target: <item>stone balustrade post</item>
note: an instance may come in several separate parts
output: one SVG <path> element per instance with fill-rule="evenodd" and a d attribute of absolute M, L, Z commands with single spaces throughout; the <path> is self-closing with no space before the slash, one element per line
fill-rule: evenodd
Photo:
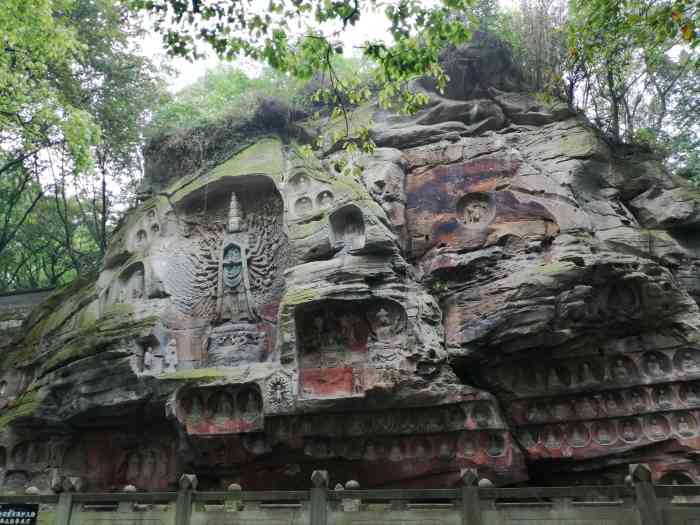
<path fill-rule="evenodd" d="M 652 481 L 652 475 L 651 468 L 645 464 L 631 464 L 629 467 L 629 475 L 626 480 L 634 487 L 636 503 L 639 515 L 641 525 L 661 525 L 661 517 Z"/>
<path fill-rule="evenodd" d="M 328 471 L 313 471 L 311 478 L 312 486 L 310 493 L 310 525 L 327 525 L 327 502 L 328 480 Z"/>
<path fill-rule="evenodd" d="M 461 503 L 462 525 L 481 525 L 481 509 L 478 483 L 479 479 L 476 469 L 461 469 L 461 479 L 462 483 L 461 490 Z"/>
<path fill-rule="evenodd" d="M 69 477 L 59 476 L 52 480 L 52 489 L 59 494 L 59 499 L 56 511 L 54 525 L 70 525 L 73 508 L 73 493 L 79 491 L 82 487 L 82 479 L 77 477 Z"/>
<path fill-rule="evenodd" d="M 179 487 L 176 504 L 175 515 L 175 525 L 189 525 L 192 511 L 192 493 L 196 490 L 198 482 L 196 475 L 188 474 L 183 474 L 179 481 Z"/>
<path fill-rule="evenodd" d="M 242 499 L 242 488 L 238 483 L 233 483 L 227 487 L 228 494 L 225 503 L 225 508 L 226 512 L 238 512 L 242 510 L 244 506 Z"/>
<path fill-rule="evenodd" d="M 361 503 L 361 499 L 357 498 L 353 498 L 344 495 L 342 502 L 342 510 L 345 512 L 356 512 L 360 511 Z M 344 487 L 346 491 L 356 490 L 360 490 L 360 483 L 354 480 L 350 480 L 346 482 L 345 487 Z"/>

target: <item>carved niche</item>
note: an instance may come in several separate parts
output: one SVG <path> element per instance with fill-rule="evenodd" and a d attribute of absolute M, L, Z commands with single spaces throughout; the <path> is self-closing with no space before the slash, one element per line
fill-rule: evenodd
<path fill-rule="evenodd" d="M 406 321 L 404 309 L 393 301 L 383 300 L 349 301 L 329 300 L 299 307 L 295 312 L 298 344 L 301 394 L 309 396 L 362 395 L 367 387 L 368 367 L 375 368 L 393 367 L 397 365 L 406 340 L 405 331 Z"/>
<path fill-rule="evenodd" d="M 253 331 L 260 322 L 272 326 L 276 323 L 276 311 L 284 286 L 282 275 L 286 265 L 288 243 L 283 228 L 283 201 L 272 180 L 264 176 L 246 176 L 232 178 L 224 177 L 188 195 L 177 204 L 178 215 L 182 224 L 182 240 L 168 261 L 169 271 L 163 277 L 172 293 L 176 309 L 183 315 L 220 324 L 229 322 L 236 325 L 245 324 Z"/>
<path fill-rule="evenodd" d="M 155 336 L 149 336 L 138 343 L 141 348 L 140 365 L 140 373 L 147 375 L 157 375 L 176 372 L 178 362 L 176 346 L 176 342 L 173 337 L 163 349 L 159 341 Z"/>
<path fill-rule="evenodd" d="M 329 218 L 332 236 L 332 242 L 335 248 L 340 251 L 345 251 L 356 250 L 364 248 L 366 239 L 365 236 L 365 225 L 363 213 L 356 205 L 347 205 L 333 212 Z"/>
<path fill-rule="evenodd" d="M 257 326 L 246 323 L 228 323 L 213 328 L 209 340 L 207 363 L 209 367 L 231 367 L 264 361 L 267 349 L 267 337 L 266 332 L 259 330 Z"/>
<path fill-rule="evenodd" d="M 143 252 L 152 244 L 154 240 L 162 234 L 161 229 L 159 213 L 155 206 L 146 210 L 144 214 L 138 221 L 136 225 L 131 229 L 130 242 L 129 244 L 131 251 Z"/>
<path fill-rule="evenodd" d="M 484 228 L 492 222 L 496 214 L 494 200 L 492 195 L 488 193 L 469 193 L 461 197 L 457 204 L 457 211 L 459 220 L 468 228 Z"/>
<path fill-rule="evenodd" d="M 263 405 L 260 390 L 257 385 L 251 384 L 237 387 L 205 388 L 191 389 L 182 393 L 178 396 L 177 409 L 179 419 L 185 423 L 188 434 L 195 435 L 210 435 L 233 434 L 257 432 L 264 428 Z"/>
<path fill-rule="evenodd" d="M 290 203 L 289 207 L 294 217 L 300 220 L 306 220 L 313 216 L 317 216 L 334 207 L 335 201 L 335 196 L 326 183 L 311 177 L 304 171 L 296 171 L 289 179 L 286 185 L 286 193 Z M 298 166 L 294 170 L 305 170 L 305 167 Z"/>
<path fill-rule="evenodd" d="M 271 412 L 283 412 L 291 409 L 294 401 L 296 381 L 288 374 L 282 371 L 278 371 L 273 374 L 266 380 L 265 395 L 265 401 L 266 405 Z"/>
<path fill-rule="evenodd" d="M 126 303 L 135 301 L 145 299 L 146 295 L 146 285 L 144 264 L 139 262 L 127 267 L 120 275 L 117 281 L 117 290 L 116 301 L 120 303 Z"/>
<path fill-rule="evenodd" d="M 123 472 L 124 481 L 140 489 L 153 489 L 167 485 L 170 476 L 169 469 L 169 460 L 167 451 L 159 447 L 155 446 L 151 447 L 139 448 L 128 451 L 124 459 L 120 470 Z"/>

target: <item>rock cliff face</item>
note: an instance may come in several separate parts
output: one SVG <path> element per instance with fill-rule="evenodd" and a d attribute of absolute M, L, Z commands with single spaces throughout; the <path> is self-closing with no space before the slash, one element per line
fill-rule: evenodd
<path fill-rule="evenodd" d="M 32 484 L 47 489 L 60 475 L 82 476 L 88 489 L 115 489 L 131 483 L 141 489 L 168 489 L 182 472 L 197 473 L 203 488 L 219 488 L 235 481 L 250 489 L 306 487 L 312 469 L 329 469 L 332 480 L 358 479 L 363 487 L 451 486 L 466 466 L 499 484 L 620 482 L 629 462 L 650 462 L 657 478 L 700 481 L 700 467 L 694 459 L 700 447 L 700 277 L 700 199 L 684 182 L 671 178 L 647 152 L 611 148 L 563 105 L 547 107 L 519 91 L 517 74 L 498 50 L 468 48 L 453 56 L 449 67 L 453 80 L 444 98 L 430 91 L 432 103 L 415 117 L 403 118 L 370 108 L 358 109 L 357 118 L 373 117 L 372 135 L 379 148 L 371 155 L 347 158 L 328 140 L 317 156 L 305 156 L 290 134 L 246 137 L 246 147 L 231 148 L 216 166 L 175 161 L 170 172 L 166 156 L 151 162 L 151 197 L 128 215 L 112 242 L 98 279 L 79 281 L 37 308 L 2 355 L 0 462 L 5 490 Z M 294 137 L 332 134 L 310 122 L 301 122 Z M 361 170 L 343 170 L 346 161 Z"/>

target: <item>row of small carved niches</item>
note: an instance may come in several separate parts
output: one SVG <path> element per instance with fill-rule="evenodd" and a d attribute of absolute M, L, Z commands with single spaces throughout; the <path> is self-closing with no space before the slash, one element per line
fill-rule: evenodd
<path fill-rule="evenodd" d="M 615 417 L 633 414 L 643 414 L 669 410 L 682 410 L 700 406 L 700 380 L 690 382 L 670 383 L 599 392 L 594 394 L 574 396 L 513 401 L 509 403 L 509 413 L 511 420 L 517 424 L 527 424 Z"/>
<path fill-rule="evenodd" d="M 327 184 L 312 178 L 307 173 L 294 173 L 285 185 L 285 192 L 289 201 L 289 210 L 295 218 L 307 218 L 312 215 L 320 213 L 333 207 L 335 202 L 335 197 Z"/>
<path fill-rule="evenodd" d="M 131 252 L 142 252 L 148 249 L 153 242 L 159 237 L 166 236 L 175 232 L 167 231 L 175 229 L 174 218 L 174 214 L 171 210 L 166 212 L 165 210 L 159 211 L 156 207 L 152 207 L 144 213 L 130 230 L 130 234 L 128 240 L 128 247 Z"/>
<path fill-rule="evenodd" d="M 54 467 L 60 467 L 68 444 L 66 438 L 58 438 L 49 438 L 38 440 L 26 440 L 18 443 L 11 447 L 6 447 L 0 446 L 0 469 L 16 469 Z"/>
<path fill-rule="evenodd" d="M 358 413 L 319 414 L 266 418 L 265 431 L 273 442 L 286 442 L 297 436 L 323 436 L 332 438 L 374 435 L 410 435 L 485 429 L 504 429 L 505 425 L 500 417 L 494 404 L 490 401 L 471 402 L 423 408 L 410 408 Z"/>
<path fill-rule="evenodd" d="M 178 395 L 178 416 L 186 425 L 187 433 L 203 435 L 242 433 L 260 431 L 263 427 L 263 406 L 259 388 L 255 385 L 247 385 L 240 387 L 223 387 L 190 389 Z"/>
<path fill-rule="evenodd" d="M 505 458 L 511 455 L 513 446 L 509 432 L 504 431 L 465 431 L 459 432 L 419 436 L 391 437 L 371 437 L 336 439 L 320 437 L 303 438 L 304 455 L 317 459 L 342 458 L 352 460 L 396 462 L 410 460 L 443 460 L 468 459 L 477 463 L 489 461 L 494 458 Z"/>
<path fill-rule="evenodd" d="M 591 389 L 670 381 L 694 378 L 700 378 L 700 350 L 693 348 L 686 348 L 677 350 L 655 350 L 637 353 L 613 355 L 604 357 L 589 357 L 556 362 L 542 366 L 532 366 L 532 362 L 517 362 L 510 366 L 493 367 L 485 371 L 485 377 L 495 382 L 505 390 L 512 392 L 517 396 L 533 396 L 548 392 L 581 391 Z"/>
<path fill-rule="evenodd" d="M 520 444 L 526 449 L 529 456 L 534 459 L 569 457 L 576 458 L 596 457 L 624 451 L 672 439 L 677 440 L 682 446 L 696 449 L 700 447 L 700 440 L 698 436 L 698 419 L 700 411 L 694 410 L 669 413 L 657 413 L 644 416 L 615 418 L 602 420 L 522 427 L 516 430 L 516 436 Z"/>
<path fill-rule="evenodd" d="M 173 474 L 173 464 L 172 451 L 167 447 L 153 446 L 151 447 L 142 447 L 128 451 L 122 460 L 116 474 L 117 481 L 130 484 L 140 489 L 166 488 Z"/>
<path fill-rule="evenodd" d="M 447 460 L 468 459 L 473 462 L 510 461 L 515 447 L 510 433 L 504 430 L 483 430 L 428 434 L 419 436 L 380 436 L 368 435 L 356 437 L 303 436 L 299 435 L 289 436 L 284 440 L 279 440 L 266 433 L 252 433 L 238 436 L 239 448 L 228 446 L 222 447 L 217 445 L 217 440 L 208 440 L 203 445 L 207 458 L 214 459 L 218 462 L 238 462 L 246 460 L 246 456 L 273 453 L 276 447 L 282 447 L 286 450 L 299 450 L 305 456 L 315 459 L 326 459 L 335 458 L 349 460 L 376 461 L 385 461 L 428 460 L 438 458 Z"/>

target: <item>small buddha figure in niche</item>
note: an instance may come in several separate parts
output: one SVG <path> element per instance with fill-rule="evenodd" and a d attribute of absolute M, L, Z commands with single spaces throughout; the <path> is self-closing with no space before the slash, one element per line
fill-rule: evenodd
<path fill-rule="evenodd" d="M 193 395 L 190 399 L 190 403 L 189 416 L 194 419 L 202 417 L 203 411 L 202 403 L 198 395 Z"/>
<path fill-rule="evenodd" d="M 673 406 L 673 401 L 671 392 L 670 388 L 666 385 L 661 385 L 656 388 L 655 391 L 657 403 L 660 407 L 665 408 L 669 408 Z"/>
<path fill-rule="evenodd" d="M 573 426 L 570 441 L 571 444 L 578 447 L 583 446 L 587 441 L 587 432 L 585 426 L 578 424 Z"/>
<path fill-rule="evenodd" d="M 349 249 L 357 249 L 361 248 L 364 241 L 364 224 L 354 220 L 346 222 L 343 233 L 344 246 Z"/>
<path fill-rule="evenodd" d="M 622 436 L 624 440 L 629 442 L 636 441 L 638 437 L 638 433 L 637 429 L 635 425 L 632 421 L 625 421 L 622 425 Z"/>
<path fill-rule="evenodd" d="M 332 206 L 334 201 L 332 193 L 329 191 L 322 191 L 318 197 L 319 209 L 326 209 Z"/>
<path fill-rule="evenodd" d="M 365 450 L 364 457 L 366 459 L 372 461 L 377 459 L 377 455 L 374 443 L 370 441 L 367 445 Z M 416 449 L 416 455 L 421 458 L 421 455 Z M 419 446 L 421 445 L 419 442 Z"/>
<path fill-rule="evenodd" d="M 392 461 L 399 461 L 403 459 L 403 455 L 402 454 L 398 443 L 394 442 L 389 453 L 389 459 Z"/>
<path fill-rule="evenodd" d="M 695 404 L 700 403 L 700 384 L 695 383 L 688 384 L 686 397 L 687 403 L 691 404 Z"/>
<path fill-rule="evenodd" d="M 482 427 L 488 426 L 491 423 L 492 415 L 491 409 L 486 405 L 478 405 L 474 411 L 474 419 L 477 426 Z"/>
<path fill-rule="evenodd" d="M 302 197 L 296 201 L 295 206 L 295 210 L 298 215 L 305 215 L 311 213 L 313 210 L 313 204 L 310 198 L 306 197 Z"/>
<path fill-rule="evenodd" d="M 560 444 L 561 444 L 557 434 L 556 429 L 550 428 L 547 431 L 545 440 L 544 445 L 548 448 L 552 449 L 559 448 Z"/>
<path fill-rule="evenodd" d="M 464 456 L 473 456 L 476 452 L 474 441 L 471 435 L 464 436 L 463 443 L 462 452 Z"/>
<path fill-rule="evenodd" d="M 628 372 L 626 368 L 622 359 L 617 359 L 614 363 L 612 369 L 612 373 L 613 379 L 620 381 L 628 379 Z"/>
<path fill-rule="evenodd" d="M 218 418 L 225 418 L 232 417 L 234 412 L 233 406 L 229 396 L 224 393 L 219 394 L 219 395 L 214 408 L 214 416 Z"/>
<path fill-rule="evenodd" d="M 544 418 L 544 414 L 540 407 L 537 403 L 532 403 L 528 408 L 526 417 L 529 422 L 535 422 L 540 420 Z"/>
<path fill-rule="evenodd" d="M 361 323 L 360 319 L 356 316 L 351 314 L 348 314 L 341 317 L 339 321 L 340 326 L 339 331 L 339 336 L 342 346 L 351 346 L 355 344 L 357 340 L 356 333 L 356 329 Z"/>
<path fill-rule="evenodd" d="M 633 408 L 640 410 L 645 410 L 646 406 L 645 400 L 643 394 L 640 390 L 635 389 L 630 392 L 630 395 Z"/>
<path fill-rule="evenodd" d="M 693 373 L 698 371 L 698 366 L 694 356 L 691 351 L 685 351 L 682 356 L 682 368 L 683 372 L 688 373 Z"/>
<path fill-rule="evenodd" d="M 504 445 L 503 438 L 497 434 L 493 433 L 489 435 L 487 449 L 487 454 L 494 457 L 499 456 L 503 453 Z"/>
<path fill-rule="evenodd" d="M 655 354 L 650 354 L 647 360 L 647 367 L 650 375 L 657 377 L 663 375 L 664 372 L 658 359 Z"/>
<path fill-rule="evenodd" d="M 141 247 L 146 243 L 147 239 L 147 232 L 144 230 L 139 230 L 136 236 L 136 240 L 137 246 Z"/>
<path fill-rule="evenodd" d="M 27 462 L 28 456 L 27 444 L 21 444 L 16 446 L 13 452 L 13 460 L 16 465 L 23 465 Z"/>
<path fill-rule="evenodd" d="M 152 346 L 149 345 L 144 352 L 143 359 L 143 369 L 147 371 L 151 371 L 154 367 L 154 354 Z"/>
<path fill-rule="evenodd" d="M 597 440 L 599 443 L 604 445 L 612 443 L 613 440 L 610 429 L 607 423 L 603 423 L 598 426 L 597 433 Z"/>
<path fill-rule="evenodd" d="M 686 437 L 694 435 L 687 415 L 682 414 L 678 416 L 677 425 L 679 435 Z"/>
<path fill-rule="evenodd" d="M 167 345 L 163 357 L 163 368 L 166 373 L 176 372 L 177 368 L 178 359 L 177 354 L 177 346 L 176 339 L 171 339 Z"/>
<path fill-rule="evenodd" d="M 251 391 L 244 394 L 242 406 L 243 416 L 249 418 L 253 418 L 257 416 L 259 409 L 258 404 L 255 393 Z"/>
<path fill-rule="evenodd" d="M 595 405 L 595 401 L 587 397 L 583 397 L 578 400 L 576 404 L 576 410 L 577 414 L 581 417 L 594 417 L 598 414 Z"/>
<path fill-rule="evenodd" d="M 548 382 L 548 387 L 551 388 L 557 388 L 562 386 L 559 376 L 556 369 L 552 367 L 549 371 Z"/>
<path fill-rule="evenodd" d="M 143 464 L 142 477 L 145 480 L 151 480 L 156 472 L 156 456 L 154 451 L 150 450 L 145 453 Z"/>
<path fill-rule="evenodd" d="M 294 187 L 296 191 L 301 191 L 308 188 L 310 180 L 307 176 L 303 174 L 299 174 L 294 177 L 291 182 Z"/>
<path fill-rule="evenodd" d="M 131 289 L 131 299 L 142 299 L 144 296 L 144 290 L 145 286 L 144 273 L 142 269 L 137 269 L 129 280 L 129 284 Z"/>
<path fill-rule="evenodd" d="M 352 394 L 362 394 L 364 391 L 364 384 L 362 370 L 357 368 L 352 368 Z"/>
<path fill-rule="evenodd" d="M 565 420 L 569 418 L 570 412 L 569 402 L 564 400 L 554 403 L 552 410 L 552 413 L 555 418 L 559 420 Z"/>
<path fill-rule="evenodd" d="M 588 362 L 584 362 L 581 367 L 580 378 L 580 382 L 584 384 L 589 383 L 595 382 L 596 380 L 591 370 L 590 364 Z"/>
<path fill-rule="evenodd" d="M 155 349 L 149 345 L 144 352 L 143 359 L 143 370 L 150 373 L 154 374 L 158 374 L 162 373 L 163 369 L 163 359 L 160 353 Z"/>
<path fill-rule="evenodd" d="M 488 207 L 486 203 L 478 201 L 472 201 L 465 206 L 464 211 L 464 219 L 467 224 L 477 224 L 481 222 L 487 215 Z"/>
<path fill-rule="evenodd" d="M 443 441 L 440 445 L 440 447 L 438 451 L 438 456 L 443 459 L 447 459 L 451 458 L 452 454 L 452 447 L 447 442 Z"/>
<path fill-rule="evenodd" d="M 605 397 L 605 405 L 607 413 L 616 413 L 622 408 L 619 403 L 615 395 L 611 393 Z"/>
<path fill-rule="evenodd" d="M 127 458 L 127 464 L 126 477 L 127 481 L 137 481 L 141 473 L 141 460 L 140 455 L 136 452 L 131 452 Z"/>
<path fill-rule="evenodd" d="M 389 341 L 396 336 L 397 328 L 397 321 L 395 317 L 396 313 L 392 314 L 386 307 L 382 306 L 371 314 L 369 319 L 372 330 L 377 340 L 382 341 Z"/>
<path fill-rule="evenodd" d="M 650 421 L 650 436 L 654 439 L 661 439 L 665 438 L 666 434 L 665 429 L 664 431 L 663 425 L 659 417 L 652 417 Z"/>

